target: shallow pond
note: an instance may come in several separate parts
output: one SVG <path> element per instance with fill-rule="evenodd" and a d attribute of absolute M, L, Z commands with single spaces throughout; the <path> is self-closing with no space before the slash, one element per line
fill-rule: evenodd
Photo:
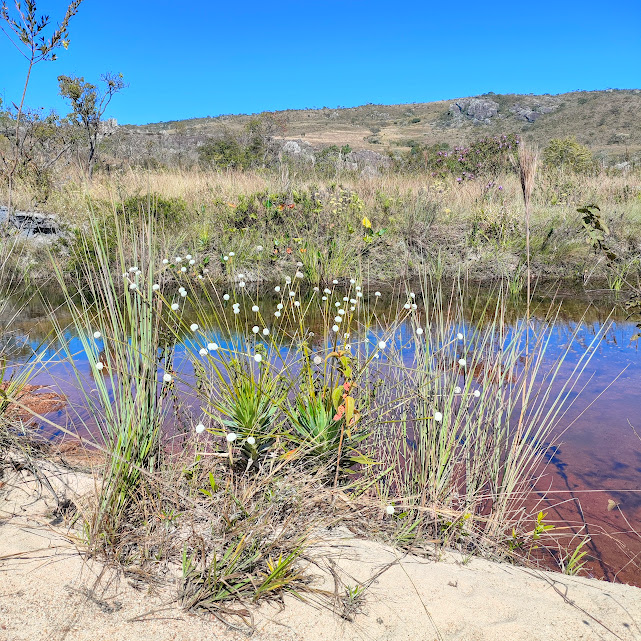
<path fill-rule="evenodd" d="M 636 329 L 609 294 L 556 290 L 536 295 L 532 315 L 541 318 L 549 310 L 554 298 L 559 307 L 546 358 L 553 359 L 566 348 L 574 335 L 564 367 L 571 368 L 580 358 L 594 337 L 602 334 L 594 354 L 582 377 L 577 399 L 559 420 L 560 445 L 549 452 L 549 465 L 539 484 L 548 497 L 538 508 L 548 513 L 547 521 L 591 536 L 589 570 L 596 576 L 641 585 L 641 356 L 637 342 L 631 341 Z M 50 421 L 67 427 L 80 419 L 91 422 L 77 407 L 80 397 L 70 369 L 61 359 L 65 352 L 72 354 L 88 381 L 93 374 L 79 340 L 72 330 L 66 330 L 64 346 L 54 340 L 53 323 L 48 310 L 53 309 L 59 323 L 64 327 L 71 320 L 57 291 L 44 291 L 44 301 L 35 297 L 26 303 L 16 300 L 6 308 L 4 316 L 11 331 L 5 334 L 4 342 L 18 360 L 34 349 L 44 354 L 49 366 L 37 372 L 32 382 L 50 386 L 70 399 L 68 408 L 46 415 Z M 399 299 L 386 293 L 376 302 L 380 319 L 393 318 L 398 312 Z M 506 320 L 513 325 L 523 318 L 526 306 L 520 301 L 514 303 Z M 261 297 L 261 308 L 267 316 L 273 314 L 279 300 L 272 295 Z M 222 340 L 219 328 L 213 323 L 205 328 L 211 340 Z M 42 428 L 51 437 L 59 433 L 50 423 Z M 412 333 L 411 328 L 400 326 L 399 332 L 401 339 Z M 404 341 L 405 357 L 411 360 L 411 342 Z M 475 313 L 471 306 L 465 313 L 470 320 Z M 181 368 L 180 352 L 175 366 Z M 185 370 L 184 377 L 192 374 Z"/>

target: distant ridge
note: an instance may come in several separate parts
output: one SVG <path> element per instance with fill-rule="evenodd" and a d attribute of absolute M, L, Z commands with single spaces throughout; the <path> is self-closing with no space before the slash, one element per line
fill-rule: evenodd
<path fill-rule="evenodd" d="M 295 140 L 302 139 L 314 146 L 341 145 L 349 144 L 353 149 L 367 149 L 383 152 L 408 148 L 414 144 L 445 144 L 454 147 L 483 136 L 514 132 L 533 142 L 544 145 L 551 139 L 573 136 L 581 143 L 587 145 L 599 156 L 610 159 L 624 159 L 641 154 L 641 89 L 609 90 L 579 91 L 555 95 L 488 94 L 427 103 L 387 105 L 370 104 L 349 108 L 330 108 L 287 110 L 248 115 L 225 115 L 212 118 L 198 118 L 137 126 L 127 124 L 123 128 L 131 134 L 186 135 L 192 142 L 221 134 L 225 131 L 241 131 L 252 118 L 267 117 L 275 121 L 278 137 Z"/>

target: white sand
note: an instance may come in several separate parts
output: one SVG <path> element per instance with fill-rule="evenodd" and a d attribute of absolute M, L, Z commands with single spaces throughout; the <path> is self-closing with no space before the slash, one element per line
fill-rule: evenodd
<path fill-rule="evenodd" d="M 273 603 L 254 610 L 255 641 L 402 640 L 544 640 L 641 639 L 641 589 L 547 572 L 535 572 L 479 559 L 465 560 L 453 554 L 437 562 L 401 554 L 377 543 L 355 539 L 346 531 L 333 535 L 315 550 L 317 559 L 333 558 L 342 582 L 348 585 L 365 584 L 386 564 L 395 562 L 365 590 L 361 610 L 349 622 L 330 610 L 332 599 L 318 594 L 304 603 L 293 597 L 285 597 L 284 609 Z M 24 485 L 21 490 L 14 489 L 0 496 L 0 641 L 105 641 L 222 639 L 232 641 L 248 638 L 212 618 L 185 613 L 174 603 L 175 587 L 156 595 L 134 589 L 128 579 L 117 576 L 97 562 L 87 562 L 49 522 L 52 501 L 34 500 L 32 489 Z M 319 576 L 315 586 L 333 593 L 335 584 L 332 575 L 314 566 L 309 569 Z"/>

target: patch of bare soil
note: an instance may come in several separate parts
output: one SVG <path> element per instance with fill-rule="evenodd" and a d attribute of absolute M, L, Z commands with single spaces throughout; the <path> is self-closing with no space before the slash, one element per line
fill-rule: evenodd
<path fill-rule="evenodd" d="M 309 570 L 315 577 L 315 593 L 303 595 L 305 600 L 286 595 L 282 602 L 258 607 L 248 604 L 254 621 L 253 638 L 257 641 L 398 641 L 441 641 L 445 640 L 488 641 L 545 639 L 549 641 L 633 640 L 641 638 L 641 590 L 634 587 L 514 567 L 454 553 L 440 553 L 431 559 L 408 555 L 375 542 L 358 539 L 340 527 L 328 533 L 309 552 Z M 26 473 L 15 473 L 0 492 L 0 641 L 100 641 L 222 639 L 237 641 L 247 638 L 247 631 L 230 627 L 210 616 L 197 616 L 180 609 L 177 585 L 150 586 L 87 557 L 65 509 L 66 500 L 93 492 L 93 478 L 48 464 L 56 498 Z"/>

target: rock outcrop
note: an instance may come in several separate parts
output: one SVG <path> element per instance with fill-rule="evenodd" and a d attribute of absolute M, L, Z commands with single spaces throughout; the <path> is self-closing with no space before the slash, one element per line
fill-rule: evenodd
<path fill-rule="evenodd" d="M 489 124 L 492 119 L 499 113 L 499 104 L 492 100 L 480 98 L 466 98 L 456 101 L 450 105 L 449 114 L 455 122 L 460 122 L 471 121 L 475 124 Z"/>

